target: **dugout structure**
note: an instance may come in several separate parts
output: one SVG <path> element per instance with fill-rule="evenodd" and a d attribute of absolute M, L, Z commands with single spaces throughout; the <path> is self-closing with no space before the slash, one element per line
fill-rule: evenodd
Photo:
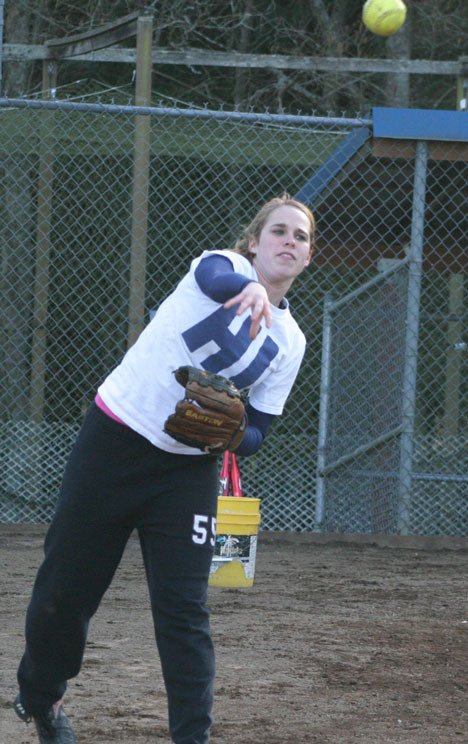
<path fill-rule="evenodd" d="M 453 514 L 465 515 L 468 473 L 446 473 L 440 459 L 435 468 L 427 465 L 421 473 L 415 466 L 414 447 L 418 437 L 416 415 L 418 376 L 418 352 L 423 271 L 426 200 L 429 160 L 468 159 L 466 115 L 458 112 L 431 112 L 396 109 L 375 109 L 373 113 L 373 152 L 379 157 L 399 156 L 414 160 L 414 173 L 411 236 L 402 259 L 379 261 L 379 273 L 361 286 L 338 298 L 327 295 L 324 304 L 324 315 L 319 435 L 317 463 L 316 523 L 319 530 L 351 531 L 411 533 L 412 524 L 425 509 L 417 502 L 430 494 L 451 490 Z M 449 277 L 449 307 L 452 312 L 447 334 L 448 344 L 444 409 L 440 425 L 442 438 L 457 437 L 460 417 L 461 353 L 466 350 L 463 337 L 467 324 L 463 322 L 463 274 L 457 271 Z M 443 498 L 438 497 L 438 509 L 442 508 Z M 444 247 L 441 261 L 447 263 Z"/>
<path fill-rule="evenodd" d="M 394 139 L 376 129 L 380 112 L 356 119 L 67 102 L 1 99 L 0 104 L 0 232 L 2 243 L 2 311 L 0 375 L 0 519 L 5 522 L 47 522 L 51 515 L 66 458 L 87 406 L 104 375 L 118 362 L 131 340 L 132 323 L 147 322 L 150 310 L 165 297 L 202 248 L 229 246 L 258 204 L 285 189 L 306 199 L 315 211 L 318 225 L 318 252 L 312 266 L 294 287 L 290 297 L 292 308 L 309 341 L 305 361 L 284 415 L 276 422 L 260 455 L 240 461 L 246 494 L 262 498 L 262 530 L 277 530 L 461 535 L 466 533 L 468 413 L 466 326 L 467 213 L 466 112 L 453 112 L 462 127 L 456 139 L 445 140 L 443 126 L 435 134 Z M 136 131 L 144 118 L 147 135 L 147 175 L 142 192 L 135 177 Z M 144 261 L 133 271 L 135 201 L 145 207 Z M 417 316 L 417 332 L 408 346 L 407 330 Z M 136 318 L 132 311 L 134 294 L 143 299 Z M 322 350 L 330 348 L 328 379 Z M 420 112 L 421 120 L 432 120 L 434 112 Z M 40 399 L 34 381 L 41 380 Z M 324 417 L 324 391 L 329 396 Z"/>

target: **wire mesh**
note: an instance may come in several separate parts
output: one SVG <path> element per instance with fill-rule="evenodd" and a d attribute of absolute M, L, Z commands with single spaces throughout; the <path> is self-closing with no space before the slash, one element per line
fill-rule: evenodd
<path fill-rule="evenodd" d="M 262 529 L 307 531 L 315 529 L 317 437 L 319 423 L 323 298 L 345 296 L 405 257 L 411 239 L 414 161 L 406 157 L 380 157 L 367 139 L 351 157 L 342 159 L 343 144 L 357 128 L 369 126 L 365 121 L 169 109 L 2 100 L 0 104 L 0 232 L 2 248 L 2 307 L 0 375 L 0 520 L 15 522 L 48 522 L 52 514 L 64 465 L 85 411 L 102 379 L 120 360 L 130 342 L 148 320 L 150 311 L 172 290 L 194 257 L 206 249 L 232 246 L 240 229 L 265 200 L 285 190 L 296 195 L 325 168 L 334 175 L 322 181 L 312 204 L 318 223 L 318 253 L 309 271 L 300 278 L 289 295 L 291 309 L 309 339 L 304 363 L 284 414 L 274 424 L 260 455 L 240 461 L 247 495 L 262 497 Z M 466 530 L 468 417 L 466 309 L 466 199 L 467 167 L 455 149 L 450 160 L 429 159 L 420 328 L 412 501 L 409 529 L 415 533 L 460 534 Z M 398 361 L 403 353 L 399 329 L 390 349 L 374 336 L 376 325 L 381 338 L 404 312 L 400 290 L 389 284 L 388 294 L 363 306 L 352 336 L 343 330 L 338 349 L 343 370 L 358 356 L 364 365 L 354 382 L 354 404 L 337 408 L 333 424 L 356 442 L 365 440 L 380 415 L 397 420 Z M 342 472 L 339 499 L 329 503 L 330 529 L 341 531 L 394 530 L 395 497 L 394 471 L 379 453 L 365 454 Z M 380 353 L 387 377 L 381 380 L 373 367 Z M 388 314 L 375 323 L 384 306 Z"/>

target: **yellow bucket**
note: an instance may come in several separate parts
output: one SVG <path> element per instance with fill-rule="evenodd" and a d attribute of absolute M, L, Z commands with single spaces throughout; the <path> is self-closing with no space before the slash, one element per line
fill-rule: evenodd
<path fill-rule="evenodd" d="M 254 578 L 258 531 L 260 522 L 260 499 L 255 498 L 218 496 L 217 529 L 215 552 L 210 570 L 209 585 L 221 587 L 249 587 L 253 585 Z"/>

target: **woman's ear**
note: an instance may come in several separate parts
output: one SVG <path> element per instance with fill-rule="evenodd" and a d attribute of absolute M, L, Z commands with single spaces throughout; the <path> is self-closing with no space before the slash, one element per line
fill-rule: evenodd
<path fill-rule="evenodd" d="M 309 252 L 308 256 L 304 259 L 304 269 L 309 266 L 312 260 L 314 253 L 315 252 L 311 249 Z"/>
<path fill-rule="evenodd" d="M 310 249 L 306 265 L 307 266 L 310 264 L 314 257 L 315 253 L 315 247 L 313 244 Z"/>
<path fill-rule="evenodd" d="M 251 254 L 255 255 L 256 253 L 256 241 L 254 237 L 250 237 L 249 240 L 248 245 L 248 249 Z"/>

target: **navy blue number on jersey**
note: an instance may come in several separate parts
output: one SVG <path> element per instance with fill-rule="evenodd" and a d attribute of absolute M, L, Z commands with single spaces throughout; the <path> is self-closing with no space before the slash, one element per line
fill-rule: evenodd
<path fill-rule="evenodd" d="M 190 351 L 194 352 L 212 340 L 220 347 L 219 351 L 208 356 L 201 361 L 201 366 L 210 372 L 217 373 L 231 366 L 242 358 L 248 347 L 252 342 L 249 336 L 251 321 L 250 316 L 245 320 L 237 332 L 233 333 L 228 327 L 235 315 L 236 308 L 225 310 L 222 306 L 209 316 L 185 331 L 182 335 Z M 279 351 L 279 347 L 270 337 L 266 336 L 256 355 L 246 368 L 236 375 L 229 378 L 240 389 L 250 386 L 259 378 L 268 367 Z"/>

